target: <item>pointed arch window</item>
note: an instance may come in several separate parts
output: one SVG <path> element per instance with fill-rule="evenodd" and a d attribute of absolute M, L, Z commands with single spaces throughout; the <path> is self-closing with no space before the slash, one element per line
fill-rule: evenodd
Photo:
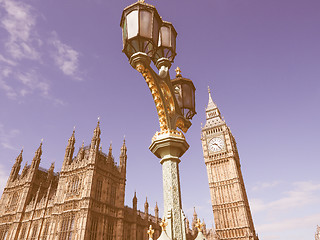
<path fill-rule="evenodd" d="M 73 235 L 74 227 L 75 216 L 76 215 L 73 214 L 64 216 L 63 217 L 60 229 L 59 240 L 71 240 Z"/>
<path fill-rule="evenodd" d="M 32 233 L 31 238 L 33 240 L 33 239 L 37 239 L 38 226 L 37 222 L 36 225 L 35 223 L 32 229 Z"/>
<path fill-rule="evenodd" d="M 114 219 L 110 218 L 108 218 L 106 226 L 106 240 L 111 240 L 115 239 L 113 238 L 114 232 L 114 227 L 115 223 Z"/>
<path fill-rule="evenodd" d="M 7 240 L 8 231 L 8 227 L 4 227 L 0 228 L 0 240 Z"/>
<path fill-rule="evenodd" d="M 81 186 L 80 181 L 78 176 L 74 176 L 71 181 L 70 183 L 69 181 L 69 185 L 68 187 L 69 193 L 73 194 L 77 194 L 79 192 L 80 186 L 80 184 Z"/>
<path fill-rule="evenodd" d="M 98 221 L 98 218 L 97 217 L 93 217 L 92 219 L 90 233 L 90 240 L 96 240 L 97 238 Z"/>
<path fill-rule="evenodd" d="M 111 186 L 110 199 L 110 203 L 113 205 L 115 205 L 116 201 L 116 191 L 117 189 L 115 184 L 112 184 Z"/>
<path fill-rule="evenodd" d="M 42 240 L 47 240 L 49 235 L 49 229 L 50 223 L 48 220 L 45 225 L 42 237 Z"/>
<path fill-rule="evenodd" d="M 16 207 L 18 202 L 19 197 L 18 193 L 14 193 L 12 196 L 10 203 L 10 208 Z"/>
<path fill-rule="evenodd" d="M 23 226 L 20 234 L 20 238 L 18 239 L 22 240 L 25 240 L 26 230 L 26 226 Z"/>
<path fill-rule="evenodd" d="M 102 191 L 102 184 L 103 182 L 101 178 L 100 177 L 97 181 L 95 196 L 96 199 L 99 200 L 101 199 Z"/>

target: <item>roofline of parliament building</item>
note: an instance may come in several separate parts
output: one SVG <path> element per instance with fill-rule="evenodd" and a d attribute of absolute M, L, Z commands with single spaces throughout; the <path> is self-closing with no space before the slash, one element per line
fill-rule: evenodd
<path fill-rule="evenodd" d="M 22 155 L 23 151 L 16 158 L 0 201 L 0 240 L 17 240 L 34 239 L 63 240 L 67 239 L 88 240 L 104 239 L 109 240 L 147 240 L 147 228 L 152 225 L 154 231 L 154 239 L 159 238 L 161 231 L 158 205 L 154 209 L 154 215 L 149 214 L 149 205 L 146 199 L 143 213 L 137 209 L 137 198 L 135 193 L 132 202 L 132 207 L 124 206 L 126 180 L 127 148 L 124 140 L 120 151 L 119 164 L 115 164 L 111 145 L 107 154 L 102 152 L 100 145 L 100 127 L 99 120 L 89 146 L 81 146 L 78 152 L 74 157 L 75 134 L 74 130 L 68 141 L 61 170 L 58 174 L 54 172 L 54 164 L 47 170 L 39 167 L 42 153 L 42 142 L 37 149 L 30 166 L 26 163 L 20 174 L 21 163 L 23 159 Z M 187 234 L 187 240 L 194 239 L 197 234 L 196 224 L 198 215 L 194 212 L 191 230 L 186 218 Z M 208 240 L 217 240 L 217 236 L 213 230 L 208 230 L 202 229 Z"/>

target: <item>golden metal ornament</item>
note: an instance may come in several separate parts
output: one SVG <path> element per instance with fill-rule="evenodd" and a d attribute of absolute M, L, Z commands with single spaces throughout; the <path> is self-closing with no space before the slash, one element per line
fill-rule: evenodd
<path fill-rule="evenodd" d="M 182 75 L 181 74 L 181 70 L 178 66 L 175 70 L 176 74 L 176 77 L 181 77 Z"/>
<path fill-rule="evenodd" d="M 149 227 L 149 231 L 148 229 L 147 233 L 150 239 L 151 238 L 152 239 L 153 238 L 154 230 L 152 229 L 152 225 L 150 225 Z"/>
<path fill-rule="evenodd" d="M 204 226 L 203 222 L 202 224 L 200 220 L 198 217 L 197 222 L 195 226 L 198 230 L 198 231 L 202 231 L 202 227 Z"/>
<path fill-rule="evenodd" d="M 160 129 L 160 133 L 169 129 L 173 130 L 179 127 L 183 132 L 187 132 L 187 131 L 191 124 L 188 124 L 188 121 L 185 120 L 182 115 L 176 114 L 178 109 L 176 109 L 175 98 L 166 80 L 161 80 L 157 81 L 150 70 L 141 63 L 138 63 L 135 67 L 136 70 L 141 73 L 145 80 L 151 92 L 157 110 L 159 121 Z M 181 73 L 181 72 L 178 68 L 178 72 Z"/>
<path fill-rule="evenodd" d="M 162 231 L 165 231 L 166 230 L 166 226 L 169 225 L 165 222 L 165 218 L 163 218 L 160 224 L 160 226 L 162 229 Z"/>
<path fill-rule="evenodd" d="M 155 81 L 152 76 L 149 70 L 142 65 L 143 64 L 139 64 L 136 66 L 136 70 L 142 74 L 150 90 L 155 103 L 158 114 L 160 127 L 161 130 L 167 130 L 168 128 L 168 122 L 165 113 L 164 103 L 162 101 L 160 94 L 157 89 Z"/>

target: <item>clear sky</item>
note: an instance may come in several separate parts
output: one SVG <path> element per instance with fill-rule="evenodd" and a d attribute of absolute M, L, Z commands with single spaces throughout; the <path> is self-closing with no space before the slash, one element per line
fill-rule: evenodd
<path fill-rule="evenodd" d="M 163 19 L 173 23 L 178 33 L 177 44 L 177 56 L 171 70 L 172 77 L 177 66 L 181 67 L 182 75 L 193 80 L 196 87 L 196 100 L 197 114 L 193 120 L 193 125 L 186 135 L 190 147 L 180 162 L 183 209 L 191 222 L 194 205 L 199 217 L 205 219 L 208 228 L 214 223 L 200 137 L 200 124 L 205 122 L 205 109 L 208 99 L 207 86 L 210 86 L 213 98 L 237 140 L 242 170 L 256 229 L 262 240 L 290 240 L 313 239 L 317 224 L 320 224 L 320 172 L 319 141 L 320 127 L 320 0 L 211 0 L 189 1 L 166 0 L 158 1 L 146 1 L 155 5 Z M 162 215 L 162 179 L 160 162 L 148 149 L 153 135 L 159 128 L 156 111 L 150 92 L 141 75 L 130 66 L 126 57 L 122 52 L 122 39 L 120 25 L 121 10 L 134 2 L 127 0 L 27 0 L 0 0 L 0 188 L 4 187 L 14 160 L 24 145 L 23 164 L 31 161 L 40 142 L 44 138 L 41 166 L 47 168 L 55 161 L 56 171 L 60 171 L 67 141 L 76 125 L 76 148 L 80 147 L 83 140 L 89 145 L 97 119 L 101 117 L 102 147 L 107 152 L 111 140 L 115 156 L 118 160 L 124 134 L 127 142 L 128 154 L 126 204 L 132 206 L 133 192 L 137 190 L 138 206 L 141 210 L 147 195 L 151 209 L 158 202 Z"/>

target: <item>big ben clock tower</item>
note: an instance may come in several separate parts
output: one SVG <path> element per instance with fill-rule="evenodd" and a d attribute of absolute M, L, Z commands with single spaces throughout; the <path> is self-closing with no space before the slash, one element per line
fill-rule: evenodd
<path fill-rule="evenodd" d="M 258 240 L 254 227 L 246 192 L 241 171 L 240 161 L 235 140 L 229 128 L 223 119 L 217 106 L 213 101 L 209 90 L 209 101 L 206 110 L 206 123 L 202 130 L 202 143 L 204 158 L 207 170 L 212 205 L 216 230 L 220 240 Z"/>

